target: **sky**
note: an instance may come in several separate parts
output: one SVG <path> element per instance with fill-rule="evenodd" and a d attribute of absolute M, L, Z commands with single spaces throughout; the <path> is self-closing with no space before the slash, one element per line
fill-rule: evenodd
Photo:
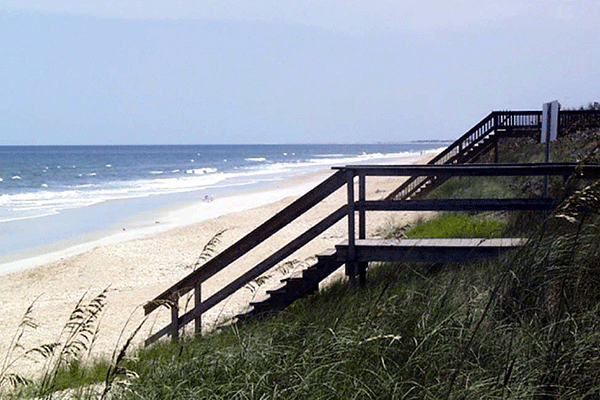
<path fill-rule="evenodd" d="M 578 107 L 600 99 L 600 0 L 509 0 L 499 1 L 477 0 L 449 1 L 337 0 L 112 0 L 0 0 L 0 145 L 336 143 L 401 142 L 415 140 L 445 140 L 457 138 L 493 110 L 540 110 L 545 102 L 558 100 L 563 108 Z"/>

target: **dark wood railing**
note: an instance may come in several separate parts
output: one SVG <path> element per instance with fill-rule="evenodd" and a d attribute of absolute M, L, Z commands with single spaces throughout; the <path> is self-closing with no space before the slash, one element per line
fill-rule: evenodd
<path fill-rule="evenodd" d="M 557 175 L 567 177 L 575 171 L 583 178 L 600 178 L 600 166 L 596 165 L 580 167 L 574 164 L 530 164 L 512 165 L 490 164 L 452 165 L 349 166 L 336 168 L 337 172 L 306 194 L 298 199 L 199 268 L 165 291 L 144 306 L 147 315 L 165 303 L 171 308 L 171 323 L 158 331 L 146 340 L 147 345 L 169 333 L 175 341 L 179 334 L 179 329 L 194 320 L 197 335 L 201 333 L 201 318 L 204 313 L 302 247 L 344 217 L 348 215 L 348 248 L 346 270 L 352 281 L 360 271 L 359 263 L 354 262 L 354 246 L 356 238 L 355 212 L 358 212 L 358 240 L 366 237 L 366 211 L 419 210 L 513 210 L 521 209 L 534 210 L 547 210 L 555 204 L 551 199 L 492 199 L 428 200 L 396 200 L 388 199 L 376 201 L 366 199 L 366 176 L 405 176 L 409 177 L 432 176 L 520 176 Z M 347 202 L 321 221 L 225 286 L 207 299 L 202 299 L 201 286 L 207 280 L 290 223 L 344 185 L 347 187 Z M 194 308 L 179 316 L 179 297 L 194 290 Z M 356 199 L 354 181 L 358 176 L 358 199 Z"/>
<path fill-rule="evenodd" d="M 580 179 L 600 179 L 600 165 L 579 165 L 572 163 L 532 163 L 530 164 L 488 164 L 434 165 L 399 165 L 395 166 L 377 165 L 359 165 L 333 168 L 345 174 L 348 188 L 348 238 L 346 272 L 352 283 L 357 275 L 363 282 L 366 268 L 355 261 L 355 243 L 357 238 L 354 214 L 358 211 L 358 239 L 365 239 L 366 225 L 366 211 L 499 211 L 534 210 L 547 211 L 556 206 L 557 199 L 543 198 L 470 199 L 445 199 L 425 200 L 387 199 L 375 201 L 366 201 L 366 176 L 407 176 L 412 178 L 427 176 L 453 177 L 464 176 L 562 176 L 565 182 L 574 172 Z M 355 199 L 353 181 L 358 176 L 359 197 Z"/>
<path fill-rule="evenodd" d="M 441 165 L 471 163 L 477 161 L 482 152 L 473 151 L 487 139 L 497 140 L 497 136 L 506 135 L 516 136 L 523 135 L 533 135 L 539 140 L 542 122 L 542 111 L 494 111 L 486 117 L 434 158 L 427 163 L 431 165 Z M 559 112 L 559 136 L 564 132 L 600 127 L 600 111 L 592 110 L 568 110 Z M 408 199 L 413 196 L 427 184 L 433 184 L 433 178 L 426 176 L 418 176 L 410 178 L 388 195 L 388 199 Z M 480 148 L 484 151 L 489 150 L 492 146 Z M 438 180 L 438 184 L 442 184 L 444 180 Z"/>
<path fill-rule="evenodd" d="M 465 155 L 500 129 L 504 130 L 511 129 L 541 129 L 541 111 L 494 111 L 483 119 L 439 154 L 428 162 L 429 165 L 445 165 L 469 162 L 471 160 L 465 159 Z M 416 176 L 410 178 L 388 195 L 388 199 L 408 199 L 427 183 L 432 181 L 431 177 L 425 176 Z"/>
<path fill-rule="evenodd" d="M 209 261 L 199 269 L 193 272 L 162 293 L 143 307 L 147 315 L 163 304 L 168 304 L 171 309 L 171 323 L 148 338 L 145 343 L 150 343 L 167 334 L 177 339 L 179 328 L 195 320 L 196 333 L 200 334 L 202 314 L 280 262 L 348 214 L 349 229 L 354 226 L 354 210 L 359 211 L 359 238 L 365 237 L 364 212 L 371 209 L 406 209 L 406 203 L 401 207 L 392 201 L 409 199 L 425 185 L 433 182 L 434 176 L 440 182 L 449 177 L 482 169 L 462 169 L 457 165 L 471 162 L 479 156 L 475 148 L 495 134 L 520 132 L 540 134 L 542 111 L 494 111 L 486 117 L 430 161 L 427 166 L 410 167 L 404 166 L 378 168 L 373 166 L 345 167 Z M 317 224 L 227 285 L 207 299 L 202 300 L 202 283 L 225 268 L 323 200 L 347 183 L 348 204 L 341 207 Z M 389 175 L 409 177 L 404 183 L 386 197 L 385 202 L 376 204 L 365 201 L 365 179 L 366 175 Z M 600 126 L 600 111 L 560 111 L 559 116 L 559 135 L 561 129 L 584 129 Z M 524 171 L 523 175 L 534 175 L 543 168 L 545 175 L 564 174 L 558 164 L 551 167 L 529 165 L 524 168 L 504 166 L 503 173 L 511 171 Z M 180 316 L 179 298 L 192 290 L 194 291 L 194 308 Z M 353 179 L 359 176 L 359 201 L 355 205 Z M 485 174 L 498 169 L 487 167 Z M 488 151 L 490 145 L 481 147 Z M 567 170 L 572 171 L 573 166 L 568 166 Z M 437 203 L 432 207 L 443 207 Z M 452 170 L 446 168 L 455 165 Z"/>
<path fill-rule="evenodd" d="M 346 206 L 339 208 L 307 231 L 224 287 L 207 299 L 202 300 L 202 283 L 222 270 L 280 230 L 294 220 L 319 203 L 346 183 L 345 174 L 341 172 L 337 172 L 313 189 L 298 199 L 199 268 L 166 290 L 144 306 L 146 316 L 161 305 L 167 304 L 171 310 L 171 324 L 158 331 L 146 340 L 146 345 L 169 333 L 175 340 L 181 327 L 195 320 L 195 330 L 197 334 L 201 333 L 201 315 L 244 286 L 249 282 L 264 273 L 323 232 L 346 215 Z M 183 315 L 179 316 L 179 298 L 184 295 L 194 289 L 194 308 Z"/>
<path fill-rule="evenodd" d="M 567 110 L 559 112 L 559 135 L 561 132 L 569 133 L 575 131 L 596 128 L 600 127 L 600 110 Z"/>

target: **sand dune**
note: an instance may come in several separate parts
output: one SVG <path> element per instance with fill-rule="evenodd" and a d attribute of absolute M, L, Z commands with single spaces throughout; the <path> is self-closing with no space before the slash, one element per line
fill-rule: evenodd
<path fill-rule="evenodd" d="M 197 223 L 163 232 L 144 235 L 132 240 L 98 246 L 76 255 L 33 268 L 0 276 L 0 354 L 4 354 L 24 312 L 35 299 L 33 317 L 40 326 L 25 336 L 25 348 L 57 340 L 61 330 L 78 300 L 85 296 L 88 300 L 108 288 L 107 302 L 101 323 L 100 333 L 94 347 L 94 354 L 111 354 L 123 330 L 126 336 L 143 318 L 141 306 L 189 273 L 206 243 L 218 232 L 223 231 L 219 248 L 225 248 L 293 201 L 298 196 L 290 196 L 269 204 L 252 207 L 253 202 L 267 203 L 269 194 L 274 191 L 294 193 L 312 187 L 333 172 L 327 170 L 282 182 L 258 192 L 241 194 L 235 201 L 244 203 L 249 209 L 229 213 Z M 345 202 L 346 192 L 344 187 L 244 257 L 203 284 L 203 296 L 208 296 L 321 219 Z M 285 277 L 281 271 L 275 270 L 258 293 L 244 288 L 203 316 L 203 330 L 212 329 L 218 322 L 243 311 L 251 300 L 263 296 L 264 290 L 278 286 L 279 280 Z M 347 223 L 344 219 L 288 259 L 303 261 L 345 239 L 347 234 Z M 374 212 L 367 215 L 368 236 L 377 236 L 379 228 L 394 224 L 404 224 L 416 219 L 417 213 L 398 212 L 390 213 Z M 396 187 L 404 178 L 386 178 L 367 178 L 367 199 L 379 199 Z M 143 340 L 150 331 L 162 328 L 168 321 L 168 309 L 156 311 L 137 339 Z M 179 218 L 202 212 L 205 202 L 200 202 L 177 212 Z M 233 199 L 216 199 L 210 206 L 227 208 Z M 343 278 L 342 268 L 331 279 Z M 18 368 L 35 369 L 35 364 L 26 364 Z"/>

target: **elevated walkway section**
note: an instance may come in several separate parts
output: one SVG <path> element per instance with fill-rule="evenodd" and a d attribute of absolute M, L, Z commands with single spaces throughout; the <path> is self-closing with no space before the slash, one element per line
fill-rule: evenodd
<path fill-rule="evenodd" d="M 542 122 L 542 111 L 493 111 L 439 154 L 429 161 L 428 165 L 474 164 L 479 162 L 493 152 L 493 162 L 498 164 L 498 141 L 504 138 L 528 137 L 540 141 Z M 421 199 L 449 179 L 448 177 L 430 176 L 416 176 L 410 178 L 387 196 L 388 199 L 406 200 L 411 199 Z M 592 110 L 574 110 L 572 111 L 560 111 L 558 121 L 558 135 L 561 136 L 579 130 L 600 128 L 600 111 Z"/>
<path fill-rule="evenodd" d="M 174 341 L 178 339 L 180 329 L 191 322 L 195 322 L 195 333 L 200 336 L 203 314 L 252 281 L 276 266 L 339 221 L 346 217 L 348 228 L 347 241 L 317 256 L 317 262 L 295 277 L 283 280 L 281 288 L 270 291 L 265 301 L 251 304 L 253 308 L 242 318 L 247 318 L 283 309 L 297 299 L 317 290 L 320 282 L 344 264 L 351 284 L 357 278 L 363 283 L 368 263 L 374 261 L 413 261 L 454 262 L 495 256 L 501 252 L 524 245 L 524 241 L 518 238 L 457 240 L 423 239 L 416 241 L 376 241 L 366 238 L 366 212 L 381 211 L 422 210 L 484 211 L 495 210 L 551 210 L 556 204 L 558 199 L 461 199 L 421 200 L 426 193 L 453 176 L 543 176 L 548 175 L 568 177 L 574 174 L 583 179 L 600 179 L 600 165 L 580 165 L 562 163 L 506 165 L 498 164 L 476 164 L 483 155 L 497 148 L 497 137 L 509 135 L 539 135 L 541 111 L 501 112 L 492 113 L 432 160 L 429 164 L 418 166 L 353 166 L 339 167 L 330 177 L 197 269 L 144 305 L 146 315 L 165 305 L 171 310 L 171 323 L 156 332 L 146 340 L 147 345 L 169 334 Z M 345 186 L 348 202 L 255 265 L 249 265 L 245 272 L 208 297 L 203 296 L 202 287 L 204 282 L 259 245 L 339 189 Z M 367 176 L 395 176 L 408 178 L 399 188 L 382 199 L 366 199 Z M 561 126 L 600 126 L 600 112 L 560 112 L 559 119 Z M 193 291 L 194 307 L 180 316 L 180 298 Z M 354 192 L 358 180 L 358 193 Z"/>
<path fill-rule="evenodd" d="M 456 263 L 475 261 L 499 256 L 504 251 L 520 247 L 526 244 L 527 240 L 520 238 L 457 238 L 443 239 L 424 238 L 420 239 L 390 239 L 386 240 L 370 239 L 360 239 L 355 241 L 355 262 L 399 262 Z M 348 257 L 349 247 L 347 242 L 336 246 L 337 260 L 344 262 Z"/>

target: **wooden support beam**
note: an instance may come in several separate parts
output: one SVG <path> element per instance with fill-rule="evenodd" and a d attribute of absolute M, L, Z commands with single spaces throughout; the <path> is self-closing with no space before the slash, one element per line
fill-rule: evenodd
<path fill-rule="evenodd" d="M 366 236 L 366 211 L 361 207 L 358 214 L 359 216 L 359 239 L 364 239 Z M 366 199 L 366 178 L 364 174 L 359 174 L 359 204 L 365 203 Z"/>
<path fill-rule="evenodd" d="M 363 208 L 368 211 L 500 211 L 523 210 L 551 210 L 557 204 L 553 199 L 434 199 L 432 200 L 404 200 L 396 201 L 392 200 L 384 201 L 367 201 L 357 204 L 357 208 Z"/>
<path fill-rule="evenodd" d="M 396 262 L 400 261 L 411 262 L 459 262 L 479 260 L 497 256 L 504 251 L 522 246 L 526 243 L 525 239 L 500 238 L 496 239 L 417 239 L 379 240 L 369 239 L 356 241 L 355 250 L 355 259 L 360 262 Z M 342 261 L 347 255 L 347 243 L 336 246 L 338 253 L 338 260 Z"/>
<path fill-rule="evenodd" d="M 173 342 L 177 342 L 179 338 L 179 295 L 176 293 L 171 296 L 171 301 L 172 303 L 170 307 L 171 311 L 171 323 L 169 328 L 170 330 L 171 338 Z"/>
<path fill-rule="evenodd" d="M 338 172 L 327 179 L 248 234 L 210 260 L 199 269 L 193 272 L 159 295 L 153 300 L 144 305 L 144 309 L 146 316 L 161 305 L 164 300 L 169 299 L 172 293 L 177 292 L 182 295 L 193 289 L 197 284 L 206 280 L 249 251 L 308 210 L 346 183 L 344 172 Z"/>
<path fill-rule="evenodd" d="M 355 285 L 355 278 L 357 274 L 357 267 L 354 262 L 355 254 L 355 242 L 356 238 L 355 233 L 355 208 L 354 185 L 354 172 L 351 170 L 346 170 L 347 196 L 347 211 L 348 233 L 348 248 L 345 263 L 346 261 L 346 274 L 349 278 L 351 285 Z"/>
<path fill-rule="evenodd" d="M 366 210 L 360 206 L 358 213 L 359 217 L 359 228 L 358 239 L 366 239 Z M 368 262 L 357 262 L 357 270 L 359 285 L 364 287 L 366 284 L 366 273 L 368 266 Z M 363 173 L 359 173 L 359 204 L 363 204 L 366 200 L 366 177 Z"/>
<path fill-rule="evenodd" d="M 194 290 L 194 308 L 200 308 L 202 304 L 201 297 L 201 284 L 197 284 Z M 199 314 L 195 317 L 194 325 L 195 329 L 195 335 L 199 338 L 202 334 L 202 316 L 203 315 Z"/>
<path fill-rule="evenodd" d="M 270 256 L 225 286 L 219 291 L 203 301 L 200 305 L 189 311 L 178 319 L 179 326 L 185 325 L 213 307 L 244 286 L 251 280 L 256 278 L 277 264 L 340 220 L 346 215 L 347 207 L 344 205 L 322 220 L 314 226 L 275 252 Z M 148 345 L 152 343 L 170 332 L 170 324 L 155 333 L 146 340 L 144 344 Z"/>
<path fill-rule="evenodd" d="M 355 174 L 363 173 L 367 176 L 533 176 L 556 175 L 569 175 L 576 171 L 581 178 L 592 179 L 600 178 L 600 164 L 594 164 L 578 165 L 574 163 L 530 163 L 528 164 L 483 164 L 419 165 L 356 165 L 341 167 L 334 167 L 334 169 L 341 170 L 353 170 Z"/>

